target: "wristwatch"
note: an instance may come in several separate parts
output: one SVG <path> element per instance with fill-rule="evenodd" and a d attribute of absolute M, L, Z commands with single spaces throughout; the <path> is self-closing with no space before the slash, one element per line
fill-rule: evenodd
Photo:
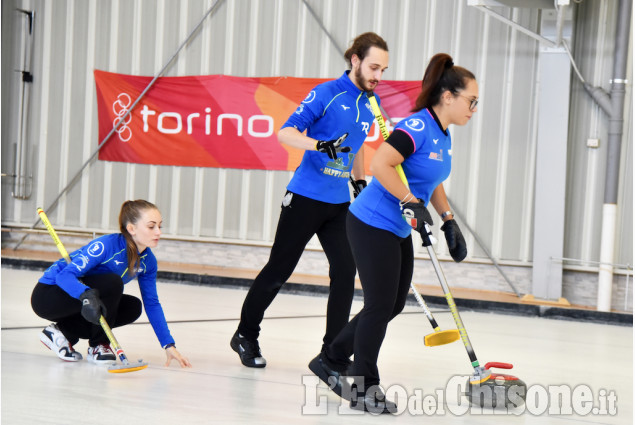
<path fill-rule="evenodd" d="M 443 212 L 440 216 L 442 220 L 444 219 L 449 215 L 455 216 L 454 215 L 452 212 L 448 210 L 448 211 Z"/>

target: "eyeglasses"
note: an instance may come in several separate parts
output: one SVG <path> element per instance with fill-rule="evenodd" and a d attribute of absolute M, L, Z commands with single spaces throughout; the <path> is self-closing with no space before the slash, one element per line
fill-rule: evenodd
<path fill-rule="evenodd" d="M 480 100 L 476 99 L 470 98 L 459 93 L 457 93 L 457 95 L 462 97 L 469 101 L 469 109 L 472 111 L 474 111 L 479 101 Z"/>

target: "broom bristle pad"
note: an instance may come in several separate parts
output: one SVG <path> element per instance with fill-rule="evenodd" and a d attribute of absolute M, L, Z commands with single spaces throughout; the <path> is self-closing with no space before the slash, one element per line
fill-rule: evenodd
<path fill-rule="evenodd" d="M 144 369 L 148 367 L 148 363 L 144 363 L 140 358 L 137 364 L 123 364 L 119 365 L 115 364 L 108 368 L 108 372 L 113 373 L 120 373 L 131 372 Z"/>
<path fill-rule="evenodd" d="M 145 366 L 140 366 L 130 367 L 118 369 L 109 369 L 108 372 L 111 373 L 123 373 L 132 372 L 140 370 L 147 368 L 148 365 L 143 365 Z"/>
<path fill-rule="evenodd" d="M 449 331 L 442 331 L 431 334 L 424 336 L 424 344 L 427 346 L 437 346 L 447 344 L 455 341 L 459 339 L 461 335 L 457 332 Z"/>

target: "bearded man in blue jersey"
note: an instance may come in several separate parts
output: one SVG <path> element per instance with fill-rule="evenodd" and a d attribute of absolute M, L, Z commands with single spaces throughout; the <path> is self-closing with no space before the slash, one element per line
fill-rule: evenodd
<path fill-rule="evenodd" d="M 345 224 L 350 201 L 349 180 L 355 180 L 356 190 L 362 190 L 366 185 L 362 144 L 367 136 L 374 117 L 367 94 L 375 89 L 388 65 L 388 44 L 377 34 L 370 32 L 357 36 L 344 56 L 351 67 L 339 78 L 316 86 L 293 113 L 278 133 L 279 142 L 306 151 L 288 186 L 282 202 L 281 213 L 269 260 L 254 281 L 244 301 L 238 328 L 231 340 L 231 348 L 239 354 L 242 364 L 248 367 L 263 368 L 267 363 L 261 353 L 258 339 L 264 314 L 282 286 L 290 277 L 310 239 L 316 234 L 329 261 L 330 289 L 327 308 L 326 330 L 323 340 L 324 347 L 330 343 L 348 321 L 354 292 L 355 264 L 347 239 Z"/>

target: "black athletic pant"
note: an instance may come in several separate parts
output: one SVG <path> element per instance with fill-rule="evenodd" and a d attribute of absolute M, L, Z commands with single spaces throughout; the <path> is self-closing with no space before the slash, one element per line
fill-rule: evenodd
<path fill-rule="evenodd" d="M 364 379 L 363 386 L 358 382 L 358 390 L 362 391 L 380 382 L 377 361 L 388 323 L 403 310 L 412 278 L 413 268 L 413 249 L 411 236 L 400 238 L 391 232 L 367 225 L 349 212 L 347 220 L 347 233 L 352 251 L 357 265 L 364 296 L 364 307 L 346 326 L 326 349 L 327 361 L 337 368 L 345 367 L 350 356 L 354 353 L 354 361 L 349 376 L 358 376 Z"/>
<path fill-rule="evenodd" d="M 81 316 L 81 302 L 71 296 L 58 286 L 45 284 L 38 282 L 33 290 L 31 300 L 32 308 L 37 315 L 43 318 L 57 323 L 58 327 L 72 346 L 80 339 L 89 339 L 89 345 L 93 347 L 99 344 L 109 344 L 108 339 L 101 326 L 90 323 Z M 114 328 L 131 323 L 138 319 L 142 310 L 142 302 L 134 296 L 123 294 L 123 281 L 118 275 L 112 274 L 87 276 L 82 278 L 84 284 L 99 291 L 100 298 L 107 310 L 105 318 L 110 327 Z"/>
<path fill-rule="evenodd" d="M 268 262 L 255 279 L 245 299 L 242 309 L 238 332 L 249 339 L 257 339 L 265 311 L 272 302 L 283 284 L 288 280 L 296 266 L 307 244 L 315 233 L 317 235 L 329 262 L 330 291 L 328 300 L 326 330 L 323 340 L 325 344 L 330 343 L 348 321 L 354 292 L 355 264 L 346 236 L 346 217 L 350 203 L 332 204 L 314 200 L 294 193 L 289 205 L 282 208 L 274 241 Z"/>

